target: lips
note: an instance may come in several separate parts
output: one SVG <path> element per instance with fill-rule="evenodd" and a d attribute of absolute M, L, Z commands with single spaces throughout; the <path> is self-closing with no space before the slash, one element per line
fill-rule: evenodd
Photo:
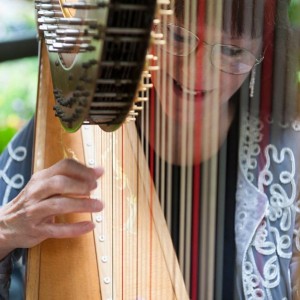
<path fill-rule="evenodd" d="M 179 91 L 182 95 L 182 93 L 186 93 L 188 95 L 194 96 L 195 98 L 195 100 L 200 100 L 200 98 L 203 99 L 207 94 L 211 92 L 212 91 L 204 90 L 192 90 L 188 88 L 187 88 L 182 85 L 177 81 L 173 78 L 174 87 L 177 94 L 178 94 Z"/>

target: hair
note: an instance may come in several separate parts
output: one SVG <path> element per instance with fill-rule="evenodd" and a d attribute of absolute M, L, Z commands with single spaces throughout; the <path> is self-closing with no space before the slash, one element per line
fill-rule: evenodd
<path fill-rule="evenodd" d="M 243 35 L 251 36 L 252 38 L 261 37 L 263 33 L 264 8 L 265 0 L 223 0 L 223 30 L 229 33 L 235 37 L 239 37 Z"/>
<path fill-rule="evenodd" d="M 263 35 L 264 19 L 266 19 L 268 23 L 274 25 L 274 16 L 271 11 L 265 11 L 265 5 L 267 1 L 272 2 L 277 0 L 197 0 L 200 1 L 215 1 L 215 7 L 222 5 L 223 9 L 222 27 L 224 32 L 230 33 L 234 37 L 240 37 L 244 35 L 250 36 L 253 38 L 261 37 Z M 179 20 L 183 22 L 184 18 L 185 0 L 174 0 L 174 11 L 175 17 Z M 209 20 L 206 18 L 205 22 L 208 23 L 215 22 L 215 19 Z"/>

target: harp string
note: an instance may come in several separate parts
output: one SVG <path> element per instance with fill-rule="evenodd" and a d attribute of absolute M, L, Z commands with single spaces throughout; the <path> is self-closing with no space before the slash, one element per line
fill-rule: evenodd
<path fill-rule="evenodd" d="M 199 260 L 200 238 L 199 231 L 201 230 L 200 223 L 201 218 L 200 211 L 201 202 L 200 199 L 201 188 L 200 184 L 201 174 L 201 169 L 199 164 L 194 166 L 193 177 L 193 203 L 192 226 L 192 246 L 191 255 L 192 259 L 191 270 L 191 274 L 194 274 L 191 279 L 191 285 L 190 294 L 192 299 L 198 298 L 199 288 Z M 199 28 L 203 28 L 205 22 L 206 12 L 205 14 L 206 6 L 206 1 L 198 1 L 198 8 L 193 10 L 197 12 L 197 18 L 196 23 Z M 195 144 L 194 145 L 195 155 L 201 158 L 202 146 L 202 140 L 198 138 L 196 129 L 194 135 Z M 202 112 L 200 108 L 196 106 L 194 113 L 195 120 L 199 114 L 200 116 Z M 196 30 L 201 42 L 204 38 L 204 32 L 200 30 Z M 200 56 L 203 56 L 204 50 L 201 46 L 198 50 Z M 202 75 L 202 72 L 198 80 L 203 80 Z M 200 63 L 198 67 L 203 68 L 203 64 Z M 202 124 L 198 125 L 202 127 Z"/>
<path fill-rule="evenodd" d="M 162 72 L 158 72 L 157 77 L 156 89 L 160 90 L 159 99 L 152 94 L 149 105 L 143 105 L 145 121 L 141 121 L 141 137 L 145 136 L 146 151 L 146 158 L 150 165 L 150 172 L 155 181 L 156 189 L 159 193 L 163 209 L 166 213 L 168 226 L 172 229 L 172 212 L 173 189 L 172 180 L 173 174 L 172 161 L 174 154 L 173 134 L 180 125 L 180 133 L 174 138 L 180 140 L 181 147 L 180 158 L 180 185 L 179 252 L 180 265 L 186 281 L 186 285 L 193 295 L 200 295 L 200 299 L 213 299 L 214 295 L 215 243 L 217 184 L 217 170 L 218 160 L 216 156 L 199 166 L 193 167 L 193 158 L 198 151 L 204 158 L 219 148 L 219 117 L 226 117 L 226 113 L 220 113 L 218 94 L 207 104 L 202 107 L 195 105 L 195 96 L 184 89 L 182 99 L 173 96 L 172 79 L 167 77 L 167 74 L 175 74 L 182 71 L 179 64 L 174 64 L 175 58 L 160 47 L 156 49 L 161 62 Z M 204 27 L 202 21 L 211 24 L 216 19 L 219 30 L 221 28 L 222 8 L 218 3 L 207 3 L 197 8 L 197 1 L 187 1 L 185 6 L 183 27 L 197 34 L 200 38 L 200 46 L 195 50 L 205 58 L 204 62 L 199 62 L 195 53 L 182 58 L 183 70 L 187 75 L 182 78 L 183 86 L 192 90 L 196 89 L 198 80 L 204 80 L 204 75 L 214 82 L 214 88 L 218 89 L 221 79 L 218 72 L 214 72 L 207 54 L 210 49 L 202 46 L 201 41 L 206 39 L 210 42 L 213 38 L 213 33 L 209 31 L 202 32 L 196 27 Z M 153 201 L 155 192 L 149 177 L 150 203 L 149 230 L 150 260 L 154 257 L 152 253 L 153 231 Z M 168 118 L 162 108 L 169 107 L 171 112 L 178 106 L 178 101 L 182 101 L 182 124 L 175 124 Z M 195 123 L 200 114 L 202 123 L 198 124 L 201 128 L 201 136 L 206 143 L 201 146 L 201 140 L 196 134 L 200 132 L 195 128 L 189 129 L 188 122 Z M 125 180 L 123 173 L 130 173 L 134 171 L 126 168 L 124 162 L 126 154 L 122 153 L 122 186 Z M 127 213 L 126 201 L 122 192 L 122 224 L 124 224 Z M 122 256 L 131 249 L 125 241 L 125 230 L 122 232 Z M 154 273 L 153 267 L 154 263 L 150 261 L 149 294 L 154 287 L 152 280 Z M 125 285 L 124 278 L 131 272 L 122 264 L 122 286 Z M 122 131 L 122 152 L 124 149 L 125 139 L 123 126 Z M 150 153 L 147 144 L 149 140 L 154 142 Z M 163 24 L 163 31 L 167 32 L 168 19 Z M 114 148 L 114 143 L 110 140 L 111 145 L 107 148 Z M 141 276 L 137 265 L 137 276 Z M 113 206 L 112 211 L 115 219 L 115 210 Z M 113 161 L 112 165 L 116 166 L 117 162 Z M 202 72 L 197 73 L 199 66 Z M 113 170 L 111 176 L 114 183 Z M 221 42 L 214 39 L 214 43 Z M 201 193 L 201 202 L 198 201 Z M 197 257 L 200 252 L 199 262 Z M 197 214 L 200 209 L 201 215 Z M 134 262 L 130 262 L 131 267 Z M 199 289 L 197 283 L 199 279 Z M 165 159 L 168 163 L 164 163 Z"/>
<path fill-rule="evenodd" d="M 164 98 L 165 90 L 168 89 L 167 99 L 160 99 L 162 107 L 167 106 L 171 112 L 178 107 L 179 100 L 182 109 L 181 113 L 182 123 L 178 124 L 180 131 L 177 136 L 173 137 L 174 132 L 173 123 L 169 117 L 166 122 L 164 112 L 162 112 L 159 105 L 156 106 L 156 118 L 160 117 L 155 131 L 156 141 L 161 143 L 161 148 L 158 152 L 167 157 L 167 161 L 172 161 L 172 155 L 174 152 L 172 140 L 178 139 L 181 146 L 180 157 L 180 193 L 179 200 L 180 204 L 179 231 L 179 259 L 180 265 L 185 277 L 187 287 L 189 290 L 191 278 L 191 259 L 192 232 L 196 240 L 194 243 L 193 254 L 196 256 L 199 252 L 199 216 L 197 212 L 199 209 L 199 200 L 198 196 L 200 192 L 199 182 L 200 178 L 200 167 L 193 169 L 191 161 L 195 151 L 201 152 L 200 147 L 196 148 L 194 144 L 195 140 L 200 144 L 199 137 L 195 138 L 197 132 L 193 126 L 191 131 L 187 124 L 192 119 L 191 124 L 196 118 L 195 114 L 202 114 L 206 124 L 200 124 L 200 128 L 210 128 L 209 124 L 215 125 L 218 119 L 218 98 L 214 99 L 207 112 L 200 109 L 195 109 L 194 100 L 194 96 L 187 92 L 187 89 L 183 90 L 182 99 L 173 99 L 172 82 L 171 77 L 168 81 L 168 88 L 165 87 L 165 73 L 174 74 L 182 71 L 186 75 L 181 78 L 183 87 L 189 87 L 190 90 L 194 90 L 196 85 L 196 68 L 199 68 L 199 62 L 195 60 L 195 55 L 182 57 L 183 69 L 181 70 L 176 63 L 174 67 L 174 58 L 169 54 L 169 62 L 167 72 L 163 72 L 167 55 L 165 50 L 157 49 L 163 61 L 162 64 L 162 74 L 157 76 L 158 80 L 157 87 L 162 90 L 162 98 Z M 202 199 L 207 199 L 201 208 L 202 214 L 200 219 L 203 225 L 203 233 L 200 237 L 204 240 L 210 236 L 210 230 L 214 229 L 214 211 L 216 207 L 215 201 L 216 195 L 216 171 L 217 159 L 216 161 L 205 168 L 206 176 L 206 181 L 202 182 L 201 186 L 204 190 L 202 193 Z M 167 166 L 167 193 L 162 187 L 165 183 L 162 178 L 156 185 L 160 191 L 161 199 L 166 195 L 167 204 L 161 204 L 166 207 L 167 221 L 170 229 L 172 225 L 172 218 L 171 207 L 175 204 L 171 202 L 172 196 L 172 171 L 171 162 Z M 197 23 L 203 21 L 199 19 L 199 15 L 196 23 L 197 6 L 197 2 L 188 1 L 185 6 L 184 13 L 184 22 L 182 26 L 195 33 L 197 32 Z M 213 264 L 210 261 L 210 266 L 207 266 L 206 259 L 211 256 L 214 260 L 214 237 L 210 237 L 210 247 L 201 242 L 203 256 L 201 265 L 204 271 L 210 270 Z M 214 131 L 209 131 L 210 148 L 215 148 L 218 140 L 218 125 L 216 125 Z M 164 145 L 164 138 L 165 134 L 163 129 L 167 123 L 167 138 L 168 146 Z M 197 293 L 196 283 L 198 274 L 193 276 L 193 283 L 194 294 Z M 158 163 L 159 159 L 156 153 L 156 179 L 158 176 L 159 165 Z M 203 291 L 205 291 L 206 278 L 203 277 Z M 213 281 L 213 270 L 211 272 L 211 285 Z M 162 164 L 162 174 L 165 173 L 163 162 Z M 211 111 L 215 111 L 215 116 L 211 117 Z M 210 13 L 211 18 L 215 17 L 214 12 Z M 217 82 L 220 80 L 218 77 L 213 79 Z M 208 226 L 208 220 L 211 220 L 211 226 Z M 203 7 L 200 15 L 204 15 Z M 202 47 L 196 51 L 203 51 Z M 187 46 L 187 41 L 185 41 L 185 49 Z M 166 27 L 162 31 L 167 32 Z"/>
<path fill-rule="evenodd" d="M 171 118 L 166 118 L 168 119 L 164 121 L 167 128 L 167 157 L 166 161 L 168 162 L 167 165 L 166 201 L 166 218 L 169 229 L 171 233 L 172 227 L 172 205 L 173 194 L 172 185 L 173 171 L 171 163 L 173 159 L 173 143 L 174 139 L 173 132 L 174 131 L 173 124 Z M 166 88 L 168 92 L 168 104 L 171 112 L 174 108 L 174 100 L 173 85 L 174 83 L 171 77 L 169 77 L 166 82 L 167 86 Z M 167 56 L 169 74 L 174 74 L 175 69 L 174 62 L 172 55 Z M 175 36 L 171 35 L 169 48 L 170 47 L 171 53 L 174 49 L 174 37 Z M 172 14 L 169 22 L 174 25 L 175 21 L 174 14 Z M 175 3 L 171 2 L 171 8 L 174 12 L 174 4 Z M 165 32 L 165 37 L 168 32 Z M 166 31 L 166 28 L 163 29 Z"/>
<path fill-rule="evenodd" d="M 182 83 L 184 87 L 195 90 L 198 80 L 203 80 L 202 75 L 213 79 L 217 87 L 220 79 L 216 73 L 211 72 L 210 62 L 199 62 L 194 54 L 182 58 L 183 69 L 174 63 L 175 59 L 159 46 L 156 50 L 163 70 L 156 75 L 156 89 L 162 92 L 156 97 L 152 92 L 149 105 L 143 103 L 144 110 L 142 114 L 144 119 L 141 123 L 141 138 L 145 137 L 145 150 L 146 161 L 149 161 L 150 173 L 154 179 L 156 189 L 159 193 L 162 207 L 166 214 L 167 221 L 170 231 L 172 226 L 173 184 L 172 180 L 173 174 L 174 140 L 178 140 L 181 146 L 180 159 L 180 193 L 179 198 L 180 206 L 179 229 L 179 262 L 185 278 L 187 289 L 192 290 L 194 295 L 198 294 L 197 279 L 201 284 L 199 289 L 203 294 L 203 299 L 213 299 L 214 253 L 214 230 L 215 226 L 216 194 L 216 172 L 217 158 L 203 165 L 203 175 L 200 177 L 200 165 L 193 169 L 193 158 L 197 150 L 201 154 L 201 147 L 204 146 L 204 156 L 215 147 L 219 139 L 218 126 L 219 109 L 217 96 L 206 108 L 195 106 L 195 96 L 184 89 L 182 99 L 173 95 L 173 80 L 166 75 L 184 71 L 187 76 L 182 76 Z M 204 18 L 208 18 L 220 20 L 220 8 L 216 12 L 213 4 L 207 4 L 206 15 L 204 17 L 204 5 L 197 7 L 197 1 L 187 1 L 185 6 L 183 27 L 199 35 L 201 44 L 201 33 L 197 31 L 198 24 L 203 22 Z M 177 101 L 182 101 L 182 123 L 176 125 L 180 127 L 180 132 L 174 139 L 174 121 L 167 117 L 161 107 L 167 107 L 172 112 L 178 105 Z M 153 201 L 155 192 L 149 178 L 150 209 L 148 242 L 150 251 L 150 260 L 153 260 L 152 248 L 153 238 Z M 123 152 L 125 143 L 124 130 L 125 124 L 122 128 L 122 156 L 121 186 L 124 186 L 124 174 L 133 171 L 126 169 L 124 161 L 127 154 Z M 201 133 L 208 145 L 201 145 L 201 140 L 197 135 L 200 131 L 186 125 L 190 122 L 194 124 L 200 113 L 203 123 L 197 124 L 201 129 Z M 154 276 L 153 261 L 149 262 L 149 296 L 153 288 L 152 277 Z M 130 246 L 125 243 L 125 231 L 123 227 L 121 247 L 122 258 L 126 252 L 130 250 Z M 132 270 L 128 270 L 123 263 L 122 259 L 122 291 L 124 291 L 124 279 Z M 122 225 L 125 225 L 126 206 L 123 191 L 122 196 Z M 115 149 L 114 137 L 108 140 L 103 142 L 110 145 L 105 148 Z M 113 200 L 111 204 L 112 219 L 117 218 L 116 208 Z M 112 160 L 111 183 L 114 183 L 113 169 L 117 167 L 118 162 Z M 169 19 L 164 18 L 162 31 L 166 32 Z M 204 55 L 208 50 L 201 45 L 197 51 Z M 153 149 L 148 150 L 147 141 L 152 141 Z M 139 272 L 139 266 L 136 266 L 137 277 L 142 276 Z M 206 37 L 211 41 L 210 32 L 205 32 Z M 204 70 L 197 74 L 198 64 Z M 197 257 L 200 251 L 201 254 L 200 263 Z M 114 255 L 114 243 L 111 251 Z M 198 202 L 200 193 L 202 201 Z M 197 271 L 199 263 L 201 272 Z M 105 134 L 106 137 L 111 135 L 115 134 Z M 206 133 L 205 128 L 210 128 Z M 197 270 L 194 274 L 191 270 Z M 202 241 L 208 240 L 207 244 Z M 187 47 L 187 40 L 184 45 Z M 200 145 L 195 145 L 196 141 Z M 113 195 L 114 187 L 111 191 Z M 199 209 L 201 213 L 199 218 Z"/>
<path fill-rule="evenodd" d="M 185 276 L 185 246 L 186 232 L 185 228 L 188 221 L 186 202 L 186 193 L 188 188 L 187 183 L 187 172 L 188 167 L 184 167 L 180 169 L 180 190 L 179 211 L 180 209 L 179 218 L 179 254 L 178 252 L 180 268 Z M 187 125 L 188 117 L 188 94 L 184 88 L 182 95 L 182 99 L 175 99 L 175 101 L 183 101 L 179 104 L 175 103 L 176 107 L 180 107 L 179 109 L 179 114 L 182 113 L 182 116 L 179 115 L 178 117 L 180 124 L 176 124 L 182 131 L 182 135 L 178 137 L 180 140 L 180 146 L 181 150 L 180 157 L 180 162 L 181 166 L 186 166 L 187 160 L 187 153 L 186 149 L 188 144 L 187 143 L 188 130 Z M 184 71 L 188 72 L 188 56 L 184 56 L 182 70 L 176 70 L 181 73 L 179 75 L 179 80 L 181 80 L 184 87 L 188 87 L 188 76 L 182 76 Z M 189 1 L 185 2 L 183 18 L 184 18 L 183 26 L 188 29 L 189 27 L 190 14 L 190 10 Z M 184 51 L 187 51 L 188 44 L 186 38 L 184 41 Z M 189 290 L 189 282 L 187 282 L 188 278 L 185 278 L 185 282 L 187 286 L 187 290 Z M 182 111 L 180 111 L 181 107 L 179 106 L 182 105 Z"/>

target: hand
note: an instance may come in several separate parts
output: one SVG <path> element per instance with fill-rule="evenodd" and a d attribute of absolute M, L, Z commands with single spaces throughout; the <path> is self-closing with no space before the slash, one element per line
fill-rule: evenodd
<path fill-rule="evenodd" d="M 65 238 L 76 237 L 94 229 L 94 224 L 90 221 L 69 224 L 55 223 L 55 216 L 63 214 L 79 212 L 97 212 L 102 210 L 104 204 L 100 201 L 95 199 L 90 199 L 89 195 L 91 191 L 97 187 L 97 180 L 103 173 L 103 168 L 88 168 L 73 160 L 66 159 L 59 162 L 49 168 L 36 173 L 32 177 L 26 186 L 16 198 L 0 209 L 0 259 L 16 248 L 27 248 L 32 247 L 49 238 Z"/>

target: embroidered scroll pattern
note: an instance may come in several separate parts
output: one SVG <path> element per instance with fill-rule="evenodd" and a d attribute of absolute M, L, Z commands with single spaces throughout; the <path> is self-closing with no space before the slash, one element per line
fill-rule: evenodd
<path fill-rule="evenodd" d="M 246 226 L 245 223 L 251 223 L 251 208 L 249 211 L 249 205 L 239 206 L 236 217 L 236 226 L 248 228 L 252 228 L 252 232 L 245 233 L 251 240 L 243 254 L 242 269 L 244 295 L 246 299 L 288 299 L 289 295 L 280 295 L 280 284 L 282 277 L 286 276 L 287 284 L 290 284 L 290 279 L 289 264 L 292 257 L 293 233 L 295 234 L 295 243 L 298 250 L 300 249 L 300 231 L 294 229 L 295 219 L 295 212 L 300 210 L 300 203 L 296 202 L 295 159 L 292 150 L 284 146 L 279 150 L 275 145 L 271 144 L 266 146 L 263 153 L 259 143 L 262 139 L 261 131 L 263 127 L 262 123 L 255 118 L 249 118 L 248 116 L 243 124 L 240 147 L 240 166 L 245 177 L 249 184 L 248 193 L 252 190 L 256 190 L 257 195 L 262 195 L 266 200 L 265 206 L 259 206 L 265 210 L 260 212 L 260 218 L 256 214 L 257 225 L 253 227 Z M 264 154 L 265 163 L 262 167 L 259 172 L 257 162 Z M 245 204 L 241 197 L 245 193 L 245 189 L 243 192 L 237 192 L 237 202 Z M 250 199 L 250 205 L 254 201 Z"/>
<path fill-rule="evenodd" d="M 261 131 L 263 127 L 262 123 L 258 119 L 247 116 L 244 122 L 241 122 L 241 133 L 242 131 L 241 138 L 242 140 L 240 146 L 239 160 L 242 171 L 245 177 L 250 182 L 255 185 L 255 171 L 257 170 L 257 166 L 258 156 L 261 151 L 259 143 L 262 141 L 262 135 Z"/>
<path fill-rule="evenodd" d="M 6 184 L 7 185 L 5 190 L 4 195 L 2 202 L 2 205 L 5 205 L 9 200 L 10 195 L 12 189 L 21 189 L 23 186 L 25 181 L 24 177 L 21 173 L 17 173 L 17 169 L 15 174 L 10 177 L 9 177 L 8 173 L 7 175 L 9 169 L 10 169 L 13 162 L 21 162 L 25 160 L 27 155 L 27 150 L 24 146 L 19 146 L 14 149 L 13 150 L 12 144 L 11 142 L 8 146 L 7 150 L 8 150 L 9 157 L 4 167 L 0 172 L 0 179 L 2 179 Z"/>
<path fill-rule="evenodd" d="M 300 253 L 300 226 L 299 228 L 295 228 L 294 230 L 295 240 L 295 244 L 296 248 Z M 299 198 L 295 205 L 295 209 L 297 214 L 298 214 L 298 218 L 299 218 L 300 210 L 300 201 Z"/>

